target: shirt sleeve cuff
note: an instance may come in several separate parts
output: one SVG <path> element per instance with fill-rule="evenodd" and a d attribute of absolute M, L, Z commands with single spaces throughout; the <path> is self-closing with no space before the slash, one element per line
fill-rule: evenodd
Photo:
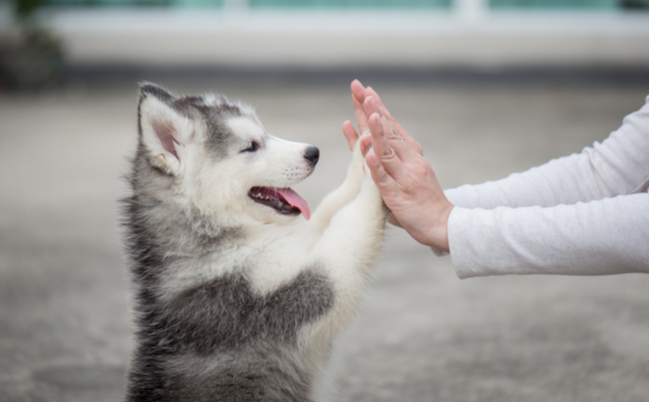
<path fill-rule="evenodd" d="M 470 225 L 472 210 L 467 208 L 454 207 L 448 219 L 448 239 L 452 263 L 455 269 L 457 276 L 462 279 L 481 275 L 481 271 L 476 269 L 472 263 L 472 259 L 470 255 L 471 245 L 463 234 L 467 232 L 467 226 Z"/>

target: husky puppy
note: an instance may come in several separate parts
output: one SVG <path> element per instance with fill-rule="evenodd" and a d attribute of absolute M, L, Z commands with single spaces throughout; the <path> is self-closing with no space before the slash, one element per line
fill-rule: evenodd
<path fill-rule="evenodd" d="M 387 211 L 369 174 L 364 172 L 364 159 L 357 145 L 345 182 L 324 200 L 311 219 L 308 204 L 290 188 L 311 174 L 319 158 L 318 148 L 269 136 L 251 108 L 218 95 L 176 97 L 161 87 L 147 83 L 140 86 L 138 143 L 130 174 L 131 196 L 124 200 L 124 219 L 133 290 L 136 330 L 136 345 L 128 375 L 127 402 L 146 401 L 234 402 L 245 401 L 288 402 L 322 401 L 327 397 L 326 372 L 333 337 L 351 319 L 380 249 Z"/>

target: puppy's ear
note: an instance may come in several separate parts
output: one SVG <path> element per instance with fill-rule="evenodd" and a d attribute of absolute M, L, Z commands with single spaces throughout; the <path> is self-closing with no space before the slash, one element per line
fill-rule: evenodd
<path fill-rule="evenodd" d="M 193 125 L 191 120 L 174 109 L 171 102 L 176 98 L 164 89 L 153 84 L 146 83 L 140 85 L 139 124 L 140 139 L 149 152 L 149 159 L 152 164 L 172 174 L 178 173 L 184 164 L 185 151 L 192 138 Z"/>

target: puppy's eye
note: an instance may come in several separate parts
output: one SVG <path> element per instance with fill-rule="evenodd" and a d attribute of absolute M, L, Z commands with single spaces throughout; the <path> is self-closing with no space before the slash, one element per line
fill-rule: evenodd
<path fill-rule="evenodd" d="M 256 141 L 251 141 L 246 148 L 241 151 L 242 153 L 245 152 L 253 152 L 257 151 L 260 147 L 259 143 Z"/>

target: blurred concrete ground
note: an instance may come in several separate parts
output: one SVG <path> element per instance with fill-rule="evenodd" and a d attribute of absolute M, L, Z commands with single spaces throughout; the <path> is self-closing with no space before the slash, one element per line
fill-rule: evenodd
<path fill-rule="evenodd" d="M 126 280 L 119 236 L 118 199 L 125 195 L 126 185 L 121 179 L 135 143 L 137 88 L 133 82 L 73 84 L 49 92 L 27 95 L 0 94 L 0 401 L 29 401 L 70 402 L 121 401 L 124 389 L 124 374 L 131 347 Z M 648 401 L 648 275 L 590 277 L 512 276 L 458 280 L 448 257 L 438 258 L 395 228 L 391 228 L 375 279 L 354 323 L 341 335 L 333 368 L 339 381 L 338 401 L 463 401 Z M 621 124 L 622 117 L 642 106 L 648 85 L 563 85 L 551 83 L 498 82 L 466 83 L 377 81 L 366 83 L 377 89 L 392 112 L 422 145 L 444 188 L 496 179 L 576 151 L 604 138 Z M 315 174 L 296 188 L 313 206 L 342 180 L 350 154 L 339 129 L 343 120 L 353 118 L 347 83 L 268 81 L 169 81 L 162 83 L 180 93 L 217 91 L 255 105 L 268 131 L 280 137 L 313 143 L 321 149 L 321 161 Z"/>

